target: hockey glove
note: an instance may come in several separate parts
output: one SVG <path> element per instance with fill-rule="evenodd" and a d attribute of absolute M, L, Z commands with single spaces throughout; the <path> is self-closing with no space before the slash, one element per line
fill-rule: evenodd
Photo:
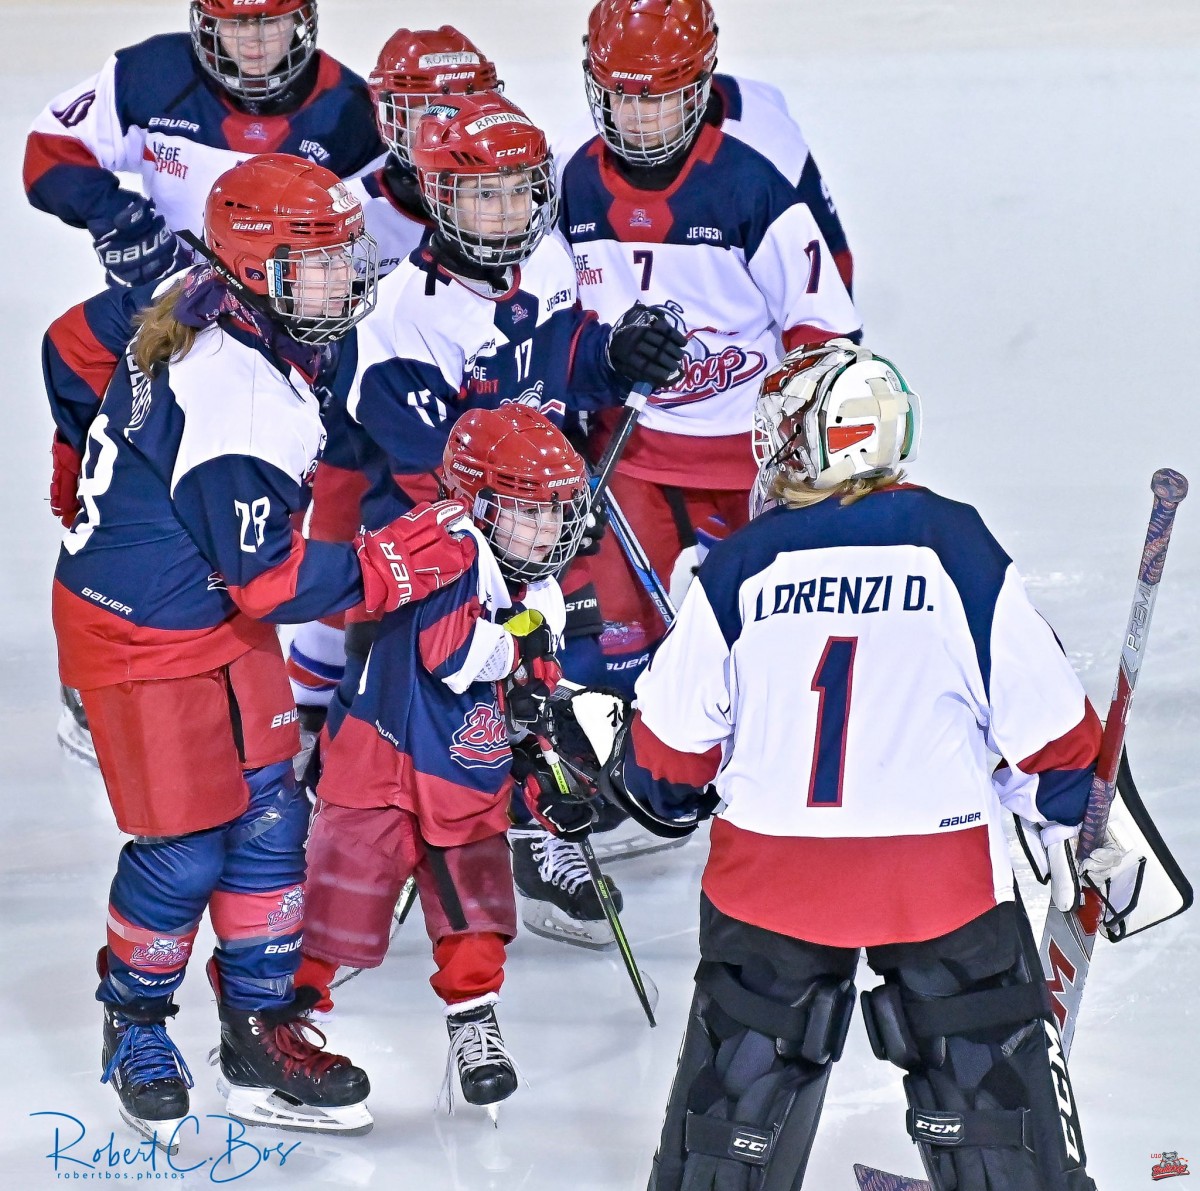
<path fill-rule="evenodd" d="M 598 818 L 590 800 L 594 795 L 568 781 L 573 786 L 570 793 L 562 793 L 549 764 L 535 741 L 526 741 L 513 745 L 512 776 L 531 815 L 550 833 L 562 839 L 577 843 L 589 834 Z"/>
<path fill-rule="evenodd" d="M 429 595 L 461 577 L 474 563 L 477 551 L 474 539 L 469 534 L 455 535 L 452 524 L 468 514 L 462 502 L 446 500 L 431 504 L 425 502 L 378 531 L 360 531 L 354 541 L 363 577 L 365 607 L 369 613 L 388 612 Z"/>
<path fill-rule="evenodd" d="M 131 287 L 160 279 L 186 266 L 191 258 L 189 251 L 169 228 L 150 200 L 130 192 L 123 192 L 130 201 L 112 217 L 88 220 L 87 227 L 93 238 L 95 250 L 106 273 L 106 283 L 111 286 Z"/>
<path fill-rule="evenodd" d="M 77 493 L 82 463 L 81 455 L 68 443 L 56 433 L 52 445 L 52 471 L 49 500 L 52 513 L 69 529 L 81 508 Z"/>
<path fill-rule="evenodd" d="M 609 521 L 606 502 L 602 496 L 600 500 L 590 505 L 579 547 L 574 556 L 593 556 L 599 553 L 603 536 L 609 526 Z"/>
<path fill-rule="evenodd" d="M 1104 906 L 1101 928 L 1110 941 L 1118 941 L 1124 936 L 1127 918 L 1137 907 L 1143 883 L 1147 860 L 1128 849 L 1109 830 L 1087 859 L 1078 863 L 1081 879 L 1099 895 Z"/>
<path fill-rule="evenodd" d="M 522 609 L 505 621 L 502 627 L 513 636 L 515 649 L 514 667 L 504 686 L 504 701 L 510 725 L 516 729 L 524 728 L 544 734 L 548 729 L 548 700 L 562 678 L 562 670 L 554 654 L 553 637 L 541 614 L 531 609 Z"/>
<path fill-rule="evenodd" d="M 1033 824 L 1018 816 L 1014 816 L 1019 840 L 1038 883 L 1050 885 L 1051 901 L 1055 908 L 1065 913 L 1069 912 L 1079 904 L 1081 896 L 1080 879 L 1075 857 L 1075 842 L 1080 827 L 1053 823 Z"/>
<path fill-rule="evenodd" d="M 608 362 L 613 369 L 632 384 L 647 383 L 655 390 L 665 388 L 680 378 L 687 340 L 683 333 L 676 327 L 664 309 L 636 303 L 622 315 L 612 327 L 606 351 Z"/>

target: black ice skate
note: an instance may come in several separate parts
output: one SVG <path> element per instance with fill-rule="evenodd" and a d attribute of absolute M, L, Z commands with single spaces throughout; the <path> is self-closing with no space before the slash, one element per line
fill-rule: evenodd
<path fill-rule="evenodd" d="M 185 1062 L 166 1031 L 165 1020 L 178 1011 L 168 998 L 143 1000 L 122 1006 L 105 1004 L 102 1054 L 103 1074 L 100 1081 L 111 1083 L 120 1098 L 120 1116 L 133 1129 L 172 1155 L 178 1152 L 177 1128 L 190 1109 L 188 1089 L 193 1086 L 192 1076 Z"/>
<path fill-rule="evenodd" d="M 446 1019 L 450 1043 L 441 1096 L 453 1112 L 452 1076 L 456 1068 L 464 1100 L 471 1104 L 486 1107 L 494 1123 L 496 1119 L 495 1105 L 512 1095 L 518 1084 L 517 1069 L 500 1033 L 495 1013 L 496 995 L 491 995 L 469 1003 L 470 1007 L 447 1013 Z"/>
<path fill-rule="evenodd" d="M 245 1123 L 289 1130 L 362 1134 L 369 1132 L 374 1122 L 365 1102 L 371 1088 L 366 1073 L 343 1056 L 324 1052 L 325 1035 L 304 1016 L 319 996 L 314 988 L 301 988 L 290 1004 L 271 1010 L 241 1010 L 219 1003 L 221 1030 L 219 1091 L 227 1097 L 227 1114 Z"/>
<path fill-rule="evenodd" d="M 72 757 L 94 767 L 98 767 L 98 761 L 87 718 L 79 691 L 65 685 L 60 687 L 61 708 L 57 729 L 57 738 L 62 749 Z"/>
<path fill-rule="evenodd" d="M 541 936 L 595 949 L 615 947 L 615 940 L 608 924 L 578 844 L 563 841 L 539 828 L 510 829 L 509 835 L 513 858 L 514 883 L 521 902 L 522 921 L 529 930 Z M 605 877 L 618 913 L 623 905 L 622 895 L 611 879 Z"/>

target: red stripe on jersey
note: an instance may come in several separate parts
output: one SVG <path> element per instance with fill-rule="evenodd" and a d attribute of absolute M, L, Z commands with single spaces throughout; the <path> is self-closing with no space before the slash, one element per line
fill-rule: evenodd
<path fill-rule="evenodd" d="M 789 352 L 800 346 L 817 345 L 827 342 L 832 339 L 843 336 L 848 332 L 829 331 L 813 327 L 806 324 L 798 324 L 782 332 L 782 340 L 785 350 Z"/>
<path fill-rule="evenodd" d="M 1098 759 L 1102 730 L 1098 716 L 1089 700 L 1085 698 L 1084 714 L 1080 722 L 1068 732 L 1019 762 L 1019 768 L 1026 773 L 1041 773 L 1053 770 L 1081 770 L 1089 767 Z"/>
<path fill-rule="evenodd" d="M 645 725 L 639 711 L 635 715 L 631 728 L 631 742 L 639 765 L 648 770 L 654 779 L 701 789 L 713 781 L 720 767 L 721 749 L 715 746 L 702 754 L 677 751 L 664 743 Z"/>
<path fill-rule="evenodd" d="M 348 542 L 353 540 L 361 524 L 361 501 L 369 487 L 369 481 L 363 472 L 336 466 L 323 461 L 318 462 L 312 488 L 312 512 L 309 525 L 309 535 L 312 540 L 336 542 Z"/>
<path fill-rule="evenodd" d="M 836 838 L 766 836 L 742 829 L 719 817 L 713 820 L 709 859 L 702 878 L 704 892 L 722 913 L 768 930 L 821 945 L 852 948 L 929 940 L 961 927 L 996 904 L 988 829 L 984 826 L 921 836 Z"/>
<path fill-rule="evenodd" d="M 468 641 L 482 612 L 482 607 L 477 597 L 473 597 L 469 600 L 426 627 L 419 632 L 418 645 L 421 661 L 426 670 L 432 673 L 443 664 Z"/>
<path fill-rule="evenodd" d="M 96 337 L 86 319 L 84 302 L 72 307 L 52 323 L 47 332 L 47 337 L 70 370 L 89 387 L 98 399 L 102 398 L 115 371 L 117 359 Z"/>
<path fill-rule="evenodd" d="M 851 250 L 847 249 L 833 254 L 835 265 L 844 284 L 849 292 L 852 286 L 853 274 L 853 260 Z"/>
<path fill-rule="evenodd" d="M 289 555 L 284 561 L 265 571 L 242 587 L 228 586 L 228 593 L 241 610 L 248 616 L 259 619 L 271 613 L 279 606 L 295 596 L 299 577 L 298 573 L 305 557 L 306 540 L 293 528 Z"/>
<path fill-rule="evenodd" d="M 27 193 L 53 167 L 59 165 L 73 165 L 100 168 L 98 160 L 84 143 L 74 138 L 39 132 L 31 132 L 27 140 L 23 171 L 23 182 Z"/>

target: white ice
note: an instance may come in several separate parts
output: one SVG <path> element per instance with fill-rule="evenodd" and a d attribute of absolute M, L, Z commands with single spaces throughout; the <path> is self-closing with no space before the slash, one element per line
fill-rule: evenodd
<path fill-rule="evenodd" d="M 831 185 L 852 243 L 868 342 L 895 359 L 924 397 L 928 431 L 914 478 L 977 506 L 1018 562 L 1100 709 L 1107 709 L 1156 467 L 1175 466 L 1200 482 L 1200 158 L 1200 6 L 1193 0 L 840 0 L 718 0 L 723 66 L 782 86 Z M 184 0 L 47 0 L 0 7 L 0 127 L 7 282 L 0 290 L 0 323 L 6 369 L 0 653 L 2 1031 L 0 1187 L 54 1186 L 52 1111 L 80 1118 L 88 1135 L 69 1155 L 86 1159 L 109 1138 L 134 1146 L 99 1078 L 100 1023 L 91 960 L 102 939 L 107 888 L 120 842 L 97 777 L 57 752 L 55 654 L 47 602 L 58 537 L 46 504 L 51 423 L 42 396 L 37 344 L 47 322 L 101 281 L 85 237 L 26 207 L 18 180 L 26 125 L 47 98 L 96 69 L 110 49 L 186 24 Z M 616 960 L 523 935 L 513 946 L 500 1019 L 529 1082 L 501 1111 L 498 1130 L 477 1109 L 434 1115 L 446 1043 L 424 930 L 410 921 L 383 967 L 350 984 L 340 997 L 330 1040 L 370 1071 L 376 1127 L 366 1139 L 301 1140 L 280 1172 L 277 1156 L 246 1175 L 246 1186 L 605 1191 L 645 1186 L 690 995 L 698 882 L 706 845 L 698 839 L 684 849 L 615 867 L 637 958 L 661 990 L 658 1029 L 648 1029 Z M 1120 945 L 1098 944 L 1071 1063 L 1093 1175 L 1102 1191 L 1148 1189 L 1152 1153 L 1173 1149 L 1200 1166 L 1200 1042 L 1196 1006 L 1200 952 L 1194 912 Z M 1200 493 L 1181 509 L 1128 735 L 1140 788 L 1186 871 L 1200 876 L 1197 739 L 1200 723 Z M 459 24 L 498 60 L 511 97 L 550 125 L 583 110 L 579 64 L 588 0 L 393 3 L 323 0 L 322 45 L 364 73 L 395 24 Z M 900 1072 L 873 1060 L 858 1022 L 833 1078 L 806 1185 L 814 1191 L 852 1191 L 855 1160 L 916 1176 L 920 1163 L 904 1132 Z M 205 1055 L 217 1038 L 213 1002 L 197 964 L 172 1031 L 197 1074 L 194 1102 L 204 1133 L 180 1155 L 191 1186 L 247 1169 L 217 1168 L 220 1105 Z M 264 1145 L 299 1138 L 265 1133 Z"/>

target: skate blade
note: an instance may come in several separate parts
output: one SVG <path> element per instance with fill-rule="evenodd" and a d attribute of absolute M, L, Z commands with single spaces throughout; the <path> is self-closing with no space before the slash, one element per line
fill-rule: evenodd
<path fill-rule="evenodd" d="M 90 733 L 81 729 L 68 709 L 62 708 L 57 728 L 57 739 L 62 750 L 71 758 L 97 769 L 98 762 L 93 742 Z"/>
<path fill-rule="evenodd" d="M 292 1102 L 270 1088 L 230 1085 L 223 1075 L 217 1079 L 218 1092 L 226 1097 L 226 1113 L 248 1126 L 276 1128 L 287 1131 L 330 1133 L 351 1136 L 365 1135 L 371 1131 L 374 1121 L 365 1101 L 355 1105 L 322 1108 Z"/>
<path fill-rule="evenodd" d="M 608 950 L 616 946 L 616 941 L 606 921 L 587 922 L 566 918 L 551 904 L 522 899 L 522 922 L 529 931 L 542 937 L 594 950 Z"/>
<path fill-rule="evenodd" d="M 494 1128 L 498 1128 L 499 1118 L 499 1104 L 490 1104 L 485 1106 L 485 1110 Z"/>
<path fill-rule="evenodd" d="M 119 1105 L 119 1114 L 127 1126 L 144 1138 L 154 1143 L 155 1147 L 172 1157 L 179 1153 L 180 1145 L 176 1131 L 186 1117 L 153 1121 L 135 1117 L 126 1110 L 124 1105 Z"/>
<path fill-rule="evenodd" d="M 653 854 L 686 845 L 692 837 L 686 836 L 676 839 L 667 839 L 644 832 L 638 837 L 627 837 L 606 841 L 604 834 L 592 836 L 593 850 L 598 863 L 615 863 L 634 858 Z"/>

